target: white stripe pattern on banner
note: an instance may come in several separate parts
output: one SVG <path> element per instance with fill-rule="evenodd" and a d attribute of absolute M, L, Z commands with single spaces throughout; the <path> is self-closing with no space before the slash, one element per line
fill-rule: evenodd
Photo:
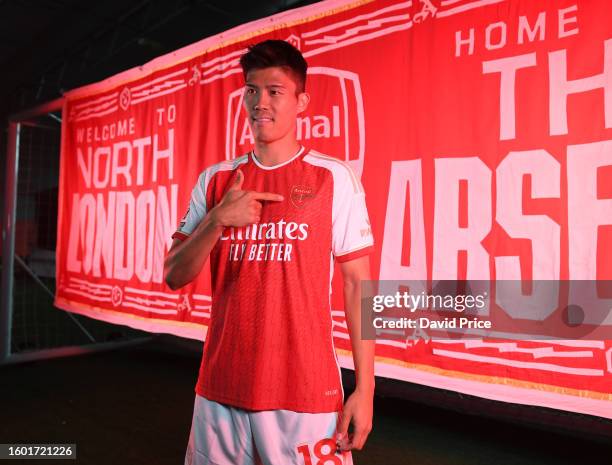
<path fill-rule="evenodd" d="M 135 104 L 143 102 L 159 96 L 165 95 L 176 92 L 177 91 L 186 87 L 187 87 L 187 84 L 182 84 L 170 89 L 161 92 L 137 99 L 132 100 L 130 104 Z"/>
<path fill-rule="evenodd" d="M 408 1 L 389 6 L 390 7 L 383 8 L 374 12 L 356 16 L 352 18 L 322 27 L 313 31 L 306 32 L 301 35 L 304 38 L 309 38 L 325 32 L 340 28 L 363 20 L 367 20 L 377 16 L 402 9 L 409 9 L 412 5 L 412 1 Z"/>
<path fill-rule="evenodd" d="M 345 46 L 370 40 L 374 38 L 384 36 L 396 32 L 410 29 L 413 25 L 412 21 L 407 23 L 387 28 L 385 29 L 368 34 L 350 39 L 334 44 L 325 46 L 303 53 L 303 57 L 307 58 L 313 56 L 332 50 L 344 47 Z"/>
<path fill-rule="evenodd" d="M 84 117 L 78 117 L 74 118 L 74 121 L 81 121 L 96 117 L 103 116 L 112 113 L 117 110 L 118 106 L 116 105 L 105 111 L 94 113 Z"/>
<path fill-rule="evenodd" d="M 193 311 L 189 313 L 194 316 L 206 317 L 210 317 L 210 313 L 209 312 L 205 312 Z"/>
<path fill-rule="evenodd" d="M 590 340 L 546 340 L 545 342 L 548 344 L 552 344 L 578 348 L 592 348 L 604 350 L 605 349 L 605 345 L 604 341 Z M 540 340 L 524 340 L 527 342 L 543 342 Z"/>
<path fill-rule="evenodd" d="M 124 301 L 129 301 L 134 302 L 148 306 L 167 306 L 176 307 L 177 303 L 175 302 L 167 301 L 159 299 L 151 299 L 144 297 L 137 297 L 126 295 L 124 295 L 123 298 Z"/>
<path fill-rule="evenodd" d="M 240 73 L 243 71 L 239 68 L 235 68 L 218 75 L 215 75 L 209 78 L 203 79 L 200 82 L 200 84 L 206 84 L 233 74 Z"/>
<path fill-rule="evenodd" d="M 402 349 L 406 349 L 408 345 L 407 342 L 400 341 L 386 340 L 376 340 L 376 345 L 381 345 L 394 347 Z"/>
<path fill-rule="evenodd" d="M 118 92 L 114 92 L 111 94 L 103 96 L 91 101 L 84 102 L 79 104 L 75 104 L 72 108 L 74 110 L 78 110 L 87 107 L 91 105 L 95 105 L 99 103 L 104 101 L 116 99 L 119 93 Z"/>
<path fill-rule="evenodd" d="M 444 357 L 468 361 L 483 363 L 489 363 L 497 365 L 509 366 L 516 368 L 524 368 L 568 374 L 580 376 L 604 376 L 604 371 L 599 369 L 579 368 L 547 363 L 522 361 L 507 359 L 499 357 L 486 356 L 482 355 L 438 349 L 433 348 L 433 354 Z"/>
<path fill-rule="evenodd" d="M 111 302 L 111 300 L 110 296 L 108 297 L 102 297 L 94 295 L 90 293 L 71 288 L 65 288 L 64 291 L 70 293 L 71 293 L 85 297 L 89 299 L 98 301 L 107 302 Z M 108 295 L 110 294 L 105 294 Z"/>
<path fill-rule="evenodd" d="M 200 66 L 203 68 L 212 66 L 219 62 L 228 60 L 233 58 L 238 57 L 247 52 L 247 51 L 246 47 L 242 49 L 226 54 L 220 57 L 217 57 L 213 59 L 203 62 Z"/>
<path fill-rule="evenodd" d="M 141 289 L 130 287 L 125 287 L 123 291 L 137 293 L 145 295 L 163 297 L 173 299 L 178 299 L 180 295 L 176 294 L 173 294 L 164 292 L 156 291 L 152 291 Z"/>
<path fill-rule="evenodd" d="M 110 295 L 112 291 L 105 289 L 99 288 L 81 284 L 74 284 L 71 286 L 75 289 L 83 291 L 88 292 L 91 294 L 98 295 Z"/>
<path fill-rule="evenodd" d="M 466 349 L 482 348 L 489 349 L 496 349 L 501 353 L 527 353 L 532 354 L 534 358 L 552 357 L 565 358 L 593 358 L 593 351 L 557 351 L 552 347 L 548 346 L 544 347 L 531 348 L 525 347 L 519 347 L 517 343 L 508 342 L 504 343 L 494 343 L 471 339 L 462 341 L 452 340 L 436 340 L 435 343 L 448 344 L 463 344 Z"/>
<path fill-rule="evenodd" d="M 136 303 L 128 302 L 123 302 L 121 306 L 134 308 L 154 313 L 161 314 L 177 314 L 179 310 L 172 310 L 158 309 L 144 306 Z"/>
<path fill-rule="evenodd" d="M 147 96 L 172 87 L 177 86 L 185 83 L 185 80 L 175 80 L 171 81 L 167 81 L 162 84 L 159 84 L 147 89 L 144 89 L 138 92 L 135 92 L 131 94 L 133 98 L 138 97 Z"/>
<path fill-rule="evenodd" d="M 201 74 L 204 76 L 212 73 L 215 71 L 222 71 L 230 67 L 238 66 L 239 64 L 239 59 L 235 59 L 230 61 L 224 62 L 216 66 L 210 68 L 206 70 Z"/>
<path fill-rule="evenodd" d="M 88 281 L 83 279 L 72 277 L 68 278 L 74 282 L 87 285 L 93 288 L 108 289 L 112 289 L 112 286 L 107 284 L 101 284 Z"/>
<path fill-rule="evenodd" d="M 332 333 L 334 337 L 337 337 L 343 339 L 350 340 L 350 338 L 348 334 L 346 333 L 335 331 L 332 332 Z"/>
<path fill-rule="evenodd" d="M 157 78 L 137 86 L 131 87 L 130 92 L 134 92 L 162 81 L 178 76 L 187 72 L 188 68 L 186 67 L 179 70 Z"/>
<path fill-rule="evenodd" d="M 84 109 L 76 114 L 76 117 L 81 117 L 88 116 L 92 113 L 98 112 L 107 109 L 111 106 L 116 104 L 115 98 L 99 105 L 89 107 L 85 109 Z"/>
<path fill-rule="evenodd" d="M 460 13 L 477 8 L 489 5 L 504 2 L 507 0 L 480 0 L 478 1 L 474 1 L 467 4 L 461 5 L 456 7 L 449 10 L 440 11 L 436 13 L 436 17 L 440 18 L 442 17 L 446 17 Z"/>
<path fill-rule="evenodd" d="M 370 21 L 367 24 L 348 29 L 343 34 L 335 36 L 330 36 L 326 35 L 322 38 L 309 40 L 305 41 L 305 45 L 324 44 L 334 44 L 344 39 L 346 39 L 366 30 L 375 29 L 386 23 L 400 21 L 405 21 L 406 23 L 410 23 L 411 14 L 406 14 L 404 15 L 397 15 Z"/>

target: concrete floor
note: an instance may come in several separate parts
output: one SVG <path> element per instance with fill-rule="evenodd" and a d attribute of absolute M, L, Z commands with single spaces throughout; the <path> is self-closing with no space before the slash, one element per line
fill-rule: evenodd
<path fill-rule="evenodd" d="M 164 350 L 154 341 L 143 345 L 93 354 L 0 367 L 0 443 L 77 443 L 77 462 L 54 460 L 33 463 L 76 463 L 86 465 L 165 465 L 182 464 L 190 425 L 199 360 L 197 356 Z M 364 451 L 354 453 L 355 465 L 595 465 L 612 463 L 612 445 L 475 416 L 452 412 L 403 400 L 376 397 L 374 427 Z M 17 459 L 14 463 L 28 463 Z"/>

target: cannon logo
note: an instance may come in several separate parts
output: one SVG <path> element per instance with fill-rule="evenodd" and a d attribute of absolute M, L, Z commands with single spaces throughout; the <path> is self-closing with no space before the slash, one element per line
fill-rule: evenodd
<path fill-rule="evenodd" d="M 362 174 L 365 150 L 365 125 L 363 101 L 359 78 L 356 73 L 327 67 L 313 67 L 308 70 L 307 88 L 312 97 L 307 111 L 297 118 L 297 138 L 303 145 L 336 157 L 349 163 L 359 178 Z M 253 147 L 254 139 L 243 104 L 243 87 L 230 92 L 227 103 L 227 114 L 225 156 L 228 161 L 247 152 Z"/>
<path fill-rule="evenodd" d="M 294 34 L 292 34 L 286 38 L 285 41 L 289 43 L 299 50 L 301 50 L 301 38 Z"/>
<path fill-rule="evenodd" d="M 129 88 L 125 87 L 124 87 L 120 94 L 119 99 L 119 104 L 120 106 L 123 110 L 127 110 L 130 105 L 131 101 L 131 94 Z"/>

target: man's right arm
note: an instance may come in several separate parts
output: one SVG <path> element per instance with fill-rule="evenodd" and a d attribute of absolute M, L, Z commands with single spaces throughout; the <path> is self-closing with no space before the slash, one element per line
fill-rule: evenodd
<path fill-rule="evenodd" d="M 244 180 L 243 172 L 238 169 L 233 183 L 218 204 L 210 210 L 186 240 L 175 239 L 164 262 L 164 279 L 168 286 L 173 290 L 179 289 L 190 282 L 198 276 L 212 250 L 222 233 L 224 228 L 229 226 L 240 227 L 259 222 L 262 208 L 262 201 L 282 201 L 284 196 L 277 194 L 264 192 L 246 191 L 241 190 Z"/>
<path fill-rule="evenodd" d="M 168 286 L 173 290 L 179 289 L 190 282 L 197 277 L 204 265 L 209 255 L 220 236 L 223 231 L 223 225 L 221 225 L 213 208 L 198 225 L 191 235 L 186 240 L 174 239 L 164 263 L 164 279 Z"/>

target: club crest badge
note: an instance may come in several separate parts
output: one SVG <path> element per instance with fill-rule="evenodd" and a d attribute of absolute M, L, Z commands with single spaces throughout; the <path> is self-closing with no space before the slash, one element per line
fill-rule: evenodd
<path fill-rule="evenodd" d="M 292 204 L 297 208 L 302 208 L 307 200 L 315 196 L 314 195 L 312 187 L 302 186 L 297 185 L 292 187 L 290 195 L 290 199 Z"/>

